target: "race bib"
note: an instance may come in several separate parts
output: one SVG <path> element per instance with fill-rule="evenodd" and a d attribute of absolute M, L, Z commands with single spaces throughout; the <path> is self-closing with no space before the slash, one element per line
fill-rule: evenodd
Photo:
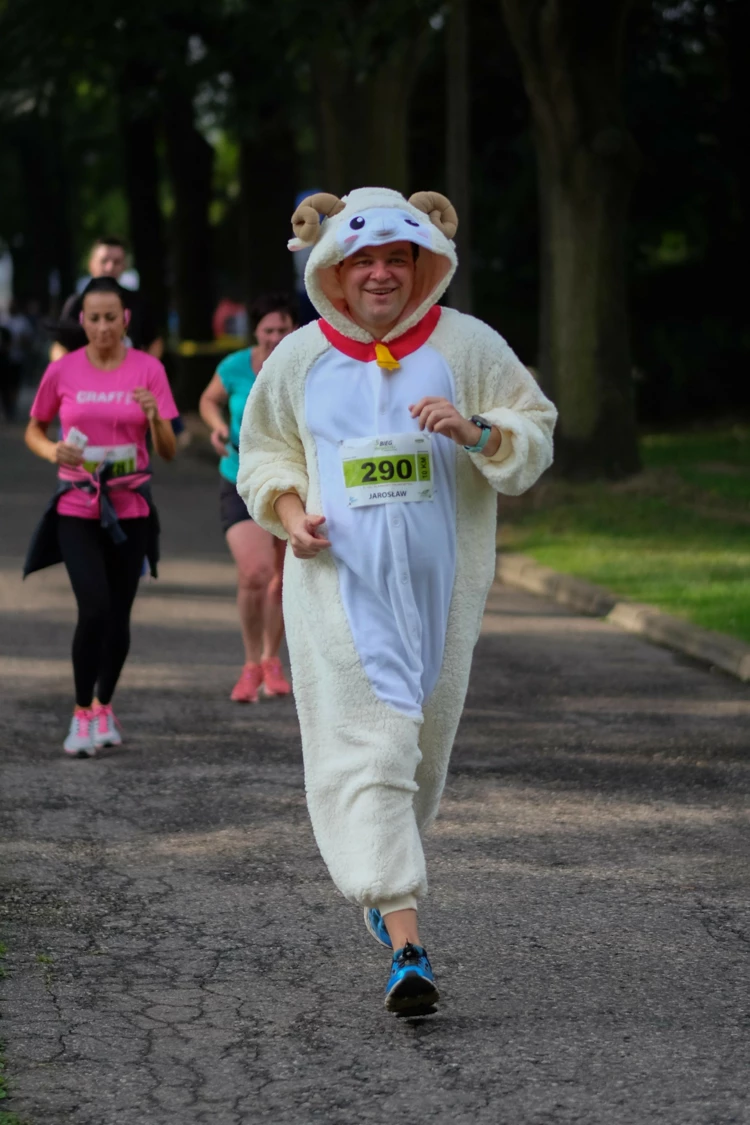
<path fill-rule="evenodd" d="M 370 438 L 342 441 L 339 448 L 349 508 L 396 503 L 433 500 L 432 459 L 432 436 L 426 432 L 400 434 L 388 434 Z"/>
<path fill-rule="evenodd" d="M 88 446 L 83 450 L 84 461 L 83 466 L 88 472 L 93 473 L 105 461 L 113 466 L 112 475 L 116 477 L 136 473 L 137 447 L 134 443 L 104 447 Z"/>

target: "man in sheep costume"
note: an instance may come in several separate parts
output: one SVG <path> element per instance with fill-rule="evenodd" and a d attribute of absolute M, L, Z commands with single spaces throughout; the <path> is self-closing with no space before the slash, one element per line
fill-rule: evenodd
<path fill-rule="evenodd" d="M 237 487 L 255 521 L 290 544 L 284 576 L 284 613 L 302 739 L 307 799 L 316 840 L 335 884 L 347 898 L 363 907 L 369 931 L 393 952 L 385 1008 L 403 1016 L 434 1011 L 439 995 L 417 928 L 417 905 L 428 889 L 421 835 L 436 816 L 468 684 L 471 661 L 495 567 L 496 493 L 519 495 L 551 464 L 555 410 L 503 338 L 486 324 L 437 303 L 458 267 L 453 241 L 458 218 L 447 198 L 426 191 L 406 199 L 394 190 L 362 187 L 342 199 L 321 192 L 300 204 L 293 217 L 292 250 L 313 247 L 304 273 L 307 291 L 321 318 L 286 337 L 267 360 L 249 397 L 242 426 Z"/>

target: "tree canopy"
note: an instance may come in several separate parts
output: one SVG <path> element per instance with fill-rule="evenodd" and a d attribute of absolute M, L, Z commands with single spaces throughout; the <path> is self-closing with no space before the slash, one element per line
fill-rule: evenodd
<path fill-rule="evenodd" d="M 161 321 L 175 309 L 183 338 L 209 339 L 212 311 L 220 295 L 248 298 L 262 290 L 293 285 L 287 224 L 298 192 L 316 188 L 342 193 L 367 181 L 408 191 L 455 186 L 470 199 L 470 244 L 462 246 L 462 265 L 472 284 L 456 299 L 501 331 L 558 398 L 578 397 L 586 414 L 595 384 L 610 404 L 602 416 L 606 432 L 633 397 L 642 423 L 748 411 L 748 328 L 735 264 L 750 240 L 750 178 L 745 157 L 750 79 L 743 57 L 750 15 L 744 0 L 621 0 L 605 7 L 588 0 L 499 0 L 494 7 L 475 0 L 333 0 L 322 8 L 306 0 L 278 0 L 270 6 L 235 0 L 155 0 L 146 5 L 99 0 L 95 5 L 61 6 L 48 0 L 4 0 L 0 11 L 0 236 L 13 250 L 17 296 L 48 302 L 71 288 L 92 239 L 102 233 L 124 235 Z M 580 163 L 580 136 L 602 153 L 618 131 L 628 140 L 608 188 Z M 618 279 L 594 266 L 592 213 L 617 187 L 619 202 L 600 212 L 600 228 L 614 235 L 603 254 L 622 258 Z M 609 304 L 596 331 L 581 306 Z M 592 468 L 615 474 L 633 467 L 624 450 L 617 465 Z M 464 27 L 469 47 L 459 47 L 450 30 Z M 561 226 L 563 200 L 572 217 Z"/>

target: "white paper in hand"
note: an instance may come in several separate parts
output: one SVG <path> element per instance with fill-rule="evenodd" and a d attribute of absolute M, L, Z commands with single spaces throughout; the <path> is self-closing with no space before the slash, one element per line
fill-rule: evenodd
<path fill-rule="evenodd" d="M 71 427 L 65 439 L 66 443 L 82 451 L 84 450 L 88 443 L 89 437 L 75 427 Z"/>

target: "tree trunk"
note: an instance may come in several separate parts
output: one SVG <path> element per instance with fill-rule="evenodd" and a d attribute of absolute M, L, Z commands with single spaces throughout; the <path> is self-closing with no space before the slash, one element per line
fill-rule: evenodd
<path fill-rule="evenodd" d="M 258 113 L 259 125 L 254 137 L 240 140 L 241 230 L 241 248 L 245 299 L 249 302 L 263 292 L 279 291 L 290 293 L 294 283 L 292 255 L 286 248 L 286 241 L 292 237 L 291 221 L 296 193 L 299 189 L 294 139 L 284 113 L 270 111 Z"/>
<path fill-rule="evenodd" d="M 379 58 L 377 67 L 361 72 L 354 61 L 337 44 L 325 43 L 319 45 L 314 58 L 314 74 L 318 105 L 325 182 L 323 189 L 342 195 L 357 187 L 370 185 L 389 187 L 406 194 L 410 189 L 408 151 L 409 125 L 409 104 L 414 81 L 423 57 L 425 36 L 421 32 L 394 39 L 388 52 Z"/>
<path fill-rule="evenodd" d="M 357 158 L 361 159 L 361 145 L 349 143 L 349 132 L 354 116 L 347 72 L 338 62 L 336 54 L 321 47 L 315 54 L 313 66 L 316 87 L 324 182 L 321 186 L 325 190 L 340 196 L 363 182 L 363 175 L 357 164 Z M 359 133 L 362 127 L 360 119 Z"/>
<path fill-rule="evenodd" d="M 472 313 L 471 233 L 470 149 L 469 63 L 468 0 L 453 0 L 446 27 L 447 81 L 447 179 L 448 195 L 459 216 L 459 227 L 455 238 L 460 267 L 451 284 L 449 294 L 451 305 L 462 312 Z"/>
<path fill-rule="evenodd" d="M 25 297 L 32 296 L 45 303 L 48 297 L 50 275 L 56 271 L 60 284 L 60 296 L 53 296 L 47 310 L 53 316 L 58 315 L 60 302 L 72 291 L 75 279 L 69 206 L 69 175 L 62 144 L 62 127 L 58 118 L 34 116 L 26 119 L 14 134 L 22 180 L 26 217 L 25 229 L 29 232 L 28 242 L 16 256 L 20 258 L 16 282 L 17 292 Z"/>
<path fill-rule="evenodd" d="M 747 45 L 750 34 L 750 11 L 747 4 L 737 0 L 722 0 L 718 7 L 718 25 L 724 45 L 727 88 L 727 95 L 723 105 L 721 139 L 725 160 L 733 175 L 735 199 L 731 254 L 734 263 L 748 260 L 750 252 L 750 163 L 747 158 L 750 141 L 750 69 L 747 64 Z M 732 284 L 728 300 L 738 335 L 750 341 L 744 286 Z"/>
<path fill-rule="evenodd" d="M 395 56 L 385 59 L 377 74 L 368 77 L 362 94 L 367 108 L 366 119 L 368 130 L 365 151 L 364 183 L 372 185 L 388 187 L 405 194 L 409 193 L 409 168 L 408 149 L 409 127 L 409 102 L 416 67 L 407 65 L 402 56 L 403 52 L 398 52 Z"/>
<path fill-rule="evenodd" d="M 558 470 L 567 477 L 623 477 L 639 469 L 629 338 L 625 245 L 628 206 L 638 162 L 637 149 L 625 126 L 620 92 L 626 19 L 632 0 L 613 0 L 605 5 L 593 0 L 501 0 L 509 32 L 519 57 L 534 121 L 540 187 L 542 288 L 540 338 L 540 377 L 561 412 L 556 441 Z"/>
<path fill-rule="evenodd" d="M 120 119 L 123 147 L 124 181 L 129 213 L 130 234 L 135 264 L 141 279 L 140 288 L 153 313 L 159 333 L 164 335 L 167 320 L 166 257 L 164 225 L 159 199 L 159 169 L 157 151 L 157 118 L 147 99 L 149 84 L 144 84 L 142 76 L 129 71 L 122 76 L 120 87 Z"/>
<path fill-rule="evenodd" d="M 207 341 L 212 339 L 212 313 L 214 302 L 212 232 L 209 221 L 209 210 L 212 194 L 213 149 L 195 127 L 192 102 L 188 94 L 172 93 L 166 100 L 164 119 L 167 164 L 174 198 L 174 211 L 171 224 L 171 253 L 173 265 L 175 303 L 179 317 L 180 335 L 183 340 Z"/>

